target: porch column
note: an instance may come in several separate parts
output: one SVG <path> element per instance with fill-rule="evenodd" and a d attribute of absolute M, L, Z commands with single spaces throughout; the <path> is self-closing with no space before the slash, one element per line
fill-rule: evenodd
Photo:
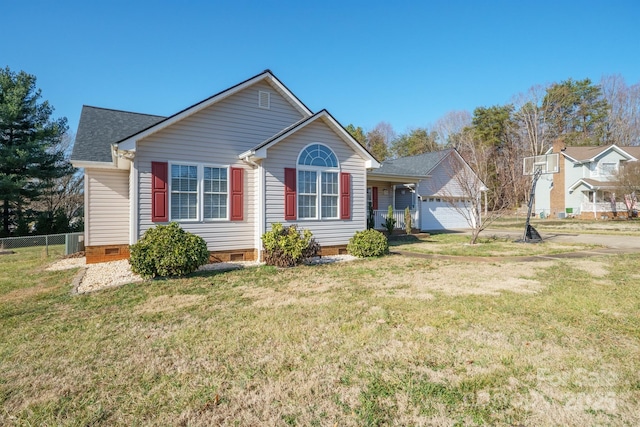
<path fill-rule="evenodd" d="M 593 192 L 593 207 L 594 219 L 597 219 L 597 211 L 596 200 L 596 196 L 597 190 L 596 190 L 594 191 Z"/>
<path fill-rule="evenodd" d="M 395 201 L 396 197 L 395 199 L 396 187 L 398 187 L 394 184 L 391 189 L 392 195 L 392 205 L 394 212 L 395 210 L 395 205 L 396 207 Z"/>

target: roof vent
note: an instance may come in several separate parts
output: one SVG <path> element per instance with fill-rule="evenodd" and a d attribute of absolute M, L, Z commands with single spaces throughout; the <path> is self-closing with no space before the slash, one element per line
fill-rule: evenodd
<path fill-rule="evenodd" d="M 263 91 L 259 91 L 259 95 L 258 104 L 259 108 L 268 109 L 270 109 L 270 92 Z"/>

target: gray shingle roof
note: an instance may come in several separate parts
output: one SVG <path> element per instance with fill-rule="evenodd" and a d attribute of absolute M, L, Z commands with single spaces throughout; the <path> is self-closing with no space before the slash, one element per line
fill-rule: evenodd
<path fill-rule="evenodd" d="M 440 161 L 450 153 L 452 149 L 425 153 L 413 156 L 384 161 L 380 168 L 371 172 L 372 175 L 382 175 L 397 176 L 408 175 L 425 176 L 429 174 Z"/>
<path fill-rule="evenodd" d="M 151 126 L 165 119 L 166 117 L 122 111 L 89 106 L 83 106 L 71 158 L 72 161 L 112 162 L 110 145 Z"/>

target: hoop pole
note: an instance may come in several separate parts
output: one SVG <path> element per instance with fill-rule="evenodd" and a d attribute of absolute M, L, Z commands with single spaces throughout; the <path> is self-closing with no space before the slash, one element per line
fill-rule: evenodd
<path fill-rule="evenodd" d="M 527 241 L 527 237 L 528 231 L 530 227 L 530 219 L 531 217 L 533 204 L 535 196 L 535 191 L 536 185 L 538 180 L 542 174 L 542 169 L 536 169 L 533 178 L 528 206 L 528 212 L 525 227 L 523 239 L 524 243 Z"/>

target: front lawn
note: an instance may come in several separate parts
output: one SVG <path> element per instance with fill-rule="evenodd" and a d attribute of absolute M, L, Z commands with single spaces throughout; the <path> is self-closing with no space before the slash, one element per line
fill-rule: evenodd
<path fill-rule="evenodd" d="M 76 271 L 44 271 L 47 260 L 25 249 L 0 258 L 0 331 L 0 425 L 349 425 L 640 425 L 640 254 L 566 261 L 473 263 L 409 258 L 398 256 L 288 269 L 263 267 L 225 272 L 200 272 L 186 279 L 151 281 L 79 296 L 70 295 L 70 283 Z"/>
<path fill-rule="evenodd" d="M 624 219 L 612 219 L 604 220 L 568 218 L 563 219 L 553 218 L 546 218 L 542 219 L 535 217 L 530 220 L 531 225 L 539 231 L 549 233 L 581 233 L 585 234 L 629 235 L 640 236 L 640 219 L 634 218 L 630 220 Z M 514 216 L 516 215 L 509 215 L 498 219 L 490 224 L 490 228 L 495 229 L 524 230 L 524 226 L 526 222 L 526 215 Z"/>
<path fill-rule="evenodd" d="M 548 255 L 594 249 L 593 245 L 577 244 L 563 244 L 545 241 L 540 243 L 527 243 L 517 242 L 510 238 L 500 237 L 493 235 L 481 234 L 478 239 L 477 244 L 470 245 L 470 235 L 462 233 L 435 233 L 426 238 L 418 238 L 412 235 L 400 236 L 390 239 L 390 247 L 392 251 L 397 250 L 429 254 L 475 257 L 506 257 Z"/>

